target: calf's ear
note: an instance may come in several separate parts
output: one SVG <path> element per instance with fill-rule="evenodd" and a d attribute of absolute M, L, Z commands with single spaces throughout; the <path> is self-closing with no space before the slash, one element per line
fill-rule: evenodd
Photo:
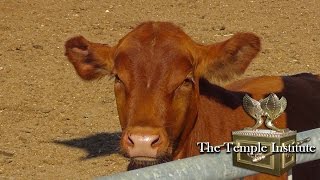
<path fill-rule="evenodd" d="M 229 80 L 236 76 L 243 74 L 249 65 L 253 58 L 257 55 L 260 50 L 260 39 L 255 35 L 251 33 L 237 33 L 227 40 L 223 42 L 218 43 L 201 47 L 202 50 L 201 57 L 198 57 L 198 61 L 197 74 L 204 77 L 220 81 L 224 81 Z"/>
<path fill-rule="evenodd" d="M 96 79 L 110 73 L 113 67 L 113 56 L 114 48 L 108 46 L 108 45 L 97 43 L 93 43 L 81 36 L 76 36 L 66 41 L 65 46 L 65 54 L 70 62 L 72 63 L 80 77 L 86 80 L 91 80 Z"/>

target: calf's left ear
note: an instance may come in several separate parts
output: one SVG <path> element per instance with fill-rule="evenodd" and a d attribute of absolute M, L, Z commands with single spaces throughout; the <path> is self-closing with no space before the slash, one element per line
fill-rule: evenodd
<path fill-rule="evenodd" d="M 66 41 L 65 46 L 65 54 L 68 58 L 68 60 L 72 63 L 76 70 L 79 76 L 83 79 L 88 80 L 92 80 L 101 77 L 110 73 L 113 67 L 113 56 L 114 48 L 108 46 L 104 44 L 96 43 L 91 42 L 81 36 L 76 36 Z"/>
<path fill-rule="evenodd" d="M 257 55 L 260 50 L 260 39 L 255 35 L 251 33 L 237 33 L 227 40 L 222 42 L 211 45 L 203 46 L 201 48 L 201 56 L 198 61 L 197 73 L 201 76 L 222 81 L 230 80 L 235 76 L 243 74 L 249 65 L 253 58 Z"/>

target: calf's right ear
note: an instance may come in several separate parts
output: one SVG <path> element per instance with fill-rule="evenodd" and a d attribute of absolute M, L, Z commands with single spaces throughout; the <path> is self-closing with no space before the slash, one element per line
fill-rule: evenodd
<path fill-rule="evenodd" d="M 76 36 L 66 41 L 65 46 L 65 54 L 68 58 L 68 60 L 72 63 L 76 70 L 76 71 L 80 77 L 86 80 L 91 80 L 96 79 L 105 75 L 110 74 L 113 67 L 113 56 L 114 48 L 104 44 L 97 43 L 93 43 L 81 36 Z"/>

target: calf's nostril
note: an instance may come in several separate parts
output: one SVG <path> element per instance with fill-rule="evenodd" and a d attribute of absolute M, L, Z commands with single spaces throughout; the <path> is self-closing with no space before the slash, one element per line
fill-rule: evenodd
<path fill-rule="evenodd" d="M 128 144 L 132 146 L 134 145 L 134 140 L 133 142 L 132 137 L 131 139 L 129 134 L 128 137 Z"/>
<path fill-rule="evenodd" d="M 152 146 L 156 145 L 160 143 L 160 136 L 158 136 L 151 142 L 151 146 Z"/>

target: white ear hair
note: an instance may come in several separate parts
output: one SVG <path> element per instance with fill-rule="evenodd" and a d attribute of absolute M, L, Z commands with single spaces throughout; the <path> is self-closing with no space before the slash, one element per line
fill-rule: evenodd
<path fill-rule="evenodd" d="M 79 48 L 75 47 L 71 49 L 73 50 L 72 51 L 76 53 L 78 53 L 84 56 L 86 56 L 90 53 L 89 52 L 88 50 L 83 50 Z"/>

